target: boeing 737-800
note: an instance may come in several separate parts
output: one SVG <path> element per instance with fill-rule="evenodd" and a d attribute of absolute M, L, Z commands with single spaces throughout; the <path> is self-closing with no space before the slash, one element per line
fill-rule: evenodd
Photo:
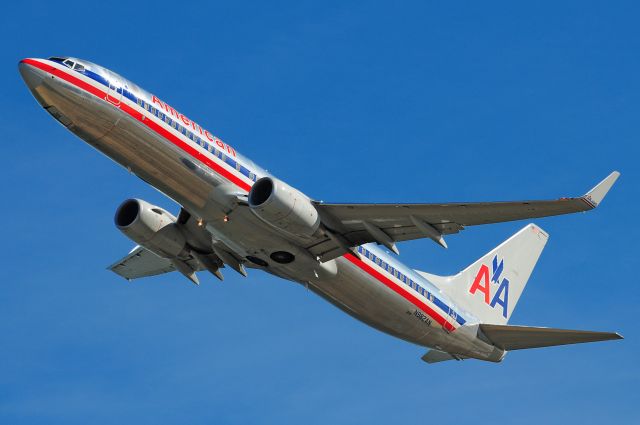
<path fill-rule="evenodd" d="M 140 199 L 127 199 L 116 209 L 115 225 L 138 246 L 109 269 L 128 280 L 176 271 L 198 285 L 197 272 L 207 270 L 222 281 L 222 269 L 231 269 L 246 277 L 248 268 L 258 269 L 304 285 L 350 315 L 386 333 L 430 349 L 422 358 L 426 363 L 473 358 L 499 363 L 510 350 L 622 338 L 616 333 L 568 330 L 507 325 L 510 317 L 548 239 L 548 234 L 535 224 L 528 225 L 458 274 L 444 277 L 413 270 L 398 261 L 396 242 L 428 237 L 446 249 L 445 237 L 469 226 L 586 211 L 597 207 L 620 174 L 613 172 L 584 196 L 541 201 L 428 204 L 332 204 L 315 201 L 242 156 L 237 150 L 167 103 L 117 74 L 93 63 L 70 57 L 31 58 L 20 61 L 19 70 L 32 95 L 46 111 L 70 131 L 181 205 L 178 216 Z"/>

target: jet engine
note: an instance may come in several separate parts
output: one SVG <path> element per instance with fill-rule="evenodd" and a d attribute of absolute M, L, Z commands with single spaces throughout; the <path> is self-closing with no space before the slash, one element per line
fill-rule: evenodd
<path fill-rule="evenodd" d="M 188 255 L 185 237 L 176 224 L 176 217 L 165 210 L 140 199 L 128 199 L 119 206 L 116 212 L 114 220 L 117 227 L 128 237 L 138 244 L 164 258 L 182 258 Z"/>
<path fill-rule="evenodd" d="M 266 223 L 272 226 L 297 236 L 312 236 L 320 225 L 320 218 L 316 209 L 309 198 L 296 189 L 277 179 L 270 177 L 263 177 L 255 182 L 248 195 L 248 202 L 253 213 Z"/>

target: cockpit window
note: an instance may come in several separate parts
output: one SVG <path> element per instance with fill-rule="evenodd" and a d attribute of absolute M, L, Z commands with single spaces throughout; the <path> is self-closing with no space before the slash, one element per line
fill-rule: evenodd
<path fill-rule="evenodd" d="M 83 72 L 88 68 L 85 64 L 78 62 L 72 58 L 66 57 L 51 57 L 48 59 L 62 64 L 78 72 L 84 73 Z"/>

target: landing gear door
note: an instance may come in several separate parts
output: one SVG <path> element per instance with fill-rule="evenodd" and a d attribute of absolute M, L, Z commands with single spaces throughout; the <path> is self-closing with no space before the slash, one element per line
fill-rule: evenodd
<path fill-rule="evenodd" d="M 122 94 L 122 83 L 121 79 L 117 75 L 110 73 L 108 76 L 108 87 L 106 96 L 106 100 L 116 106 L 120 105 Z"/>

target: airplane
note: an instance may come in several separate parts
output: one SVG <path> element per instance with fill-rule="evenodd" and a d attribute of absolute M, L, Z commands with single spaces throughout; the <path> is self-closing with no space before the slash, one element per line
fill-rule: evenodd
<path fill-rule="evenodd" d="M 36 101 L 65 128 L 182 206 L 176 215 L 140 199 L 127 199 L 115 210 L 115 226 L 137 245 L 108 269 L 128 280 L 176 271 L 198 286 L 198 272 L 207 271 L 223 281 L 222 269 L 230 269 L 246 277 L 248 269 L 257 269 L 303 285 L 347 313 L 378 330 L 428 349 L 422 360 L 428 363 L 468 359 L 501 363 L 508 351 L 589 342 L 623 339 L 618 333 L 568 330 L 507 324 L 550 235 L 535 224 L 529 224 L 456 275 L 439 276 L 410 268 L 398 260 L 397 242 L 426 238 L 447 249 L 444 237 L 470 226 L 582 212 L 597 208 L 620 175 L 616 170 L 583 196 L 539 201 L 409 204 L 339 204 L 316 201 L 253 163 L 228 144 L 160 98 L 110 70 L 85 60 L 67 56 L 23 59 L 18 64 L 20 74 Z"/>

